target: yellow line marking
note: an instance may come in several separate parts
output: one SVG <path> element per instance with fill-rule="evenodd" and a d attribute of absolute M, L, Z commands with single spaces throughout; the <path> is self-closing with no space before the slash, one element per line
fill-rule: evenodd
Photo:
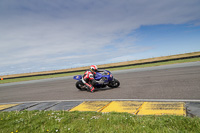
<path fill-rule="evenodd" d="M 0 110 L 5 110 L 3 109 L 9 108 L 20 104 L 3 104 L 5 105 L 0 105 Z"/>
<path fill-rule="evenodd" d="M 112 102 L 105 108 L 100 112 L 126 112 L 135 114 L 140 106 L 141 106 L 143 102 L 129 101 L 114 101 Z"/>
<path fill-rule="evenodd" d="M 86 101 L 77 106 L 71 109 L 70 111 L 94 111 L 98 112 L 102 110 L 106 105 L 110 103 L 110 101 Z"/>
<path fill-rule="evenodd" d="M 137 114 L 140 115 L 186 115 L 185 107 L 185 103 L 183 102 L 144 102 L 144 103 L 141 108 Z"/>
<path fill-rule="evenodd" d="M 186 116 L 185 102 L 146 102 L 128 101 L 86 101 L 71 109 L 70 111 L 87 111 L 106 112 L 125 112 L 140 115 L 182 115 Z M 11 107 L 19 105 L 20 104 L 2 104 L 4 105 L 0 105 L 0 111 Z"/>
<path fill-rule="evenodd" d="M 97 111 L 100 112 L 109 106 L 111 102 L 109 102 L 109 103 L 99 110 Z"/>
<path fill-rule="evenodd" d="M 144 101 L 140 107 L 139 107 L 135 113 L 136 116 L 144 104 Z"/>

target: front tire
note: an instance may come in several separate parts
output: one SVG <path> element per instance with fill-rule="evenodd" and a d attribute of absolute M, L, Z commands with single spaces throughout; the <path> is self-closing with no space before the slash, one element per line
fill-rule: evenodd
<path fill-rule="evenodd" d="M 80 80 L 76 82 L 76 85 L 77 89 L 81 90 L 82 91 L 86 90 L 85 86 L 82 82 L 82 80 L 81 82 Z"/>

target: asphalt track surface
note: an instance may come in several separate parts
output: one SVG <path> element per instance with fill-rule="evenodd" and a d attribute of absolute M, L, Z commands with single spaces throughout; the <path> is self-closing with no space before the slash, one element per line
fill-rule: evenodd
<path fill-rule="evenodd" d="M 88 92 L 84 91 L 79 91 L 75 86 L 76 81 L 71 77 L 73 76 L 39 80 L 31 81 L 27 81 L 15 83 L 0 84 L 0 103 L 20 102 L 35 101 L 43 101 L 66 100 L 94 99 L 142 99 L 155 99 L 153 100 L 159 99 L 172 100 L 170 99 L 179 100 L 193 100 L 200 101 L 200 62 L 195 62 L 191 63 L 186 63 L 153 67 L 116 71 L 113 72 L 114 77 L 119 80 L 121 84 L 119 88 L 111 89 L 107 87 L 107 88 L 97 90 L 93 93 Z"/>

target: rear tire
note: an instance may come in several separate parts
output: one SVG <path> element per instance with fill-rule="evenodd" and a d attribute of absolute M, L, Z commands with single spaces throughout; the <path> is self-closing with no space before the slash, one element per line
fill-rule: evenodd
<path fill-rule="evenodd" d="M 120 86 L 120 82 L 116 79 L 112 79 L 114 80 L 107 85 L 112 88 L 116 88 Z"/>
<path fill-rule="evenodd" d="M 76 85 L 77 89 L 81 90 L 82 91 L 86 90 L 86 89 L 83 83 L 82 84 L 82 80 L 81 82 L 80 80 L 76 82 Z"/>

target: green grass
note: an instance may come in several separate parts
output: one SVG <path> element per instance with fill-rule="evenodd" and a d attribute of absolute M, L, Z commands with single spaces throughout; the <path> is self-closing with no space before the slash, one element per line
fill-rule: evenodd
<path fill-rule="evenodd" d="M 64 133 L 68 132 L 79 133 L 127 133 L 139 132 L 137 133 L 146 132 L 150 133 L 171 132 L 200 132 L 200 118 L 196 117 L 192 118 L 183 116 L 138 116 L 126 113 L 108 113 L 86 112 L 79 112 L 57 111 L 14 111 L 12 112 L 0 112 L 0 133 L 17 133 L 15 132 L 24 133 L 47 133 L 45 132 L 54 133 Z"/>
<path fill-rule="evenodd" d="M 188 59 L 181 60 L 169 61 L 157 63 L 147 64 L 143 65 L 139 65 L 124 67 L 122 67 L 107 69 L 111 71 L 118 70 L 131 69 L 138 68 L 149 67 L 158 66 L 172 64 L 182 63 L 191 62 L 200 61 L 200 57 L 196 58 Z M 71 76 L 81 74 L 82 76 L 83 72 L 76 72 L 74 73 L 59 74 L 51 75 L 41 76 L 37 76 L 22 78 L 10 79 L 0 80 L 0 84 L 14 82 L 26 81 L 33 80 L 41 79 L 52 78 L 58 77 Z"/>

